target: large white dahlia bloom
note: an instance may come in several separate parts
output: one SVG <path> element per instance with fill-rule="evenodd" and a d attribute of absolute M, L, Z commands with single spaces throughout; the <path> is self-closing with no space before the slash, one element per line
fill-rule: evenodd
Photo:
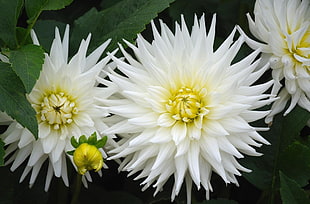
<path fill-rule="evenodd" d="M 53 174 L 57 177 L 62 177 L 64 183 L 68 186 L 67 168 L 66 159 L 66 152 L 73 149 L 70 142 L 72 136 L 78 137 L 82 135 L 89 136 L 96 131 L 98 136 L 107 127 L 102 120 L 108 113 L 103 109 L 102 104 L 95 97 L 100 97 L 109 96 L 113 91 L 109 88 L 98 88 L 96 80 L 101 71 L 106 65 L 110 58 L 106 57 L 98 62 L 98 60 L 109 43 L 108 41 L 104 43 L 88 56 L 86 57 L 87 48 L 89 44 L 91 36 L 81 42 L 79 49 L 75 56 L 68 62 L 69 26 L 67 26 L 62 41 L 57 27 L 55 30 L 55 38 L 51 47 L 50 54 L 45 54 L 45 60 L 38 80 L 30 93 L 27 97 L 32 106 L 36 110 L 39 131 L 37 141 L 30 131 L 22 126 L 17 122 L 13 122 L 4 133 L 0 136 L 8 147 L 6 149 L 6 157 L 9 157 L 6 164 L 13 162 L 11 169 L 13 171 L 26 161 L 27 163 L 20 180 L 21 182 L 31 171 L 30 186 L 34 183 L 42 165 L 47 159 L 48 167 L 45 185 L 45 190 L 48 190 Z M 34 32 L 32 32 L 32 37 L 34 44 L 39 44 L 38 40 Z M 111 134 L 108 142 L 113 143 Z M 102 153 L 106 158 L 106 155 L 102 149 Z"/>
<path fill-rule="evenodd" d="M 258 147 L 269 143 L 256 132 L 261 128 L 252 127 L 249 123 L 266 116 L 270 111 L 260 111 L 254 110 L 272 101 L 264 92 L 272 85 L 273 81 L 257 85 L 253 85 L 268 67 L 268 64 L 254 72 L 260 60 L 255 60 L 260 51 L 254 52 L 234 65 L 232 62 L 244 41 L 242 36 L 234 43 L 235 29 L 216 51 L 213 50 L 216 20 L 215 14 L 207 36 L 204 15 L 199 21 L 196 16 L 191 33 L 187 28 L 183 18 L 180 27 L 176 22 L 176 30 L 173 34 L 164 23 L 160 22 L 161 33 L 159 33 L 152 21 L 154 39 L 152 43 L 147 42 L 140 34 L 137 39 L 137 46 L 127 43 L 134 53 L 135 59 L 120 46 L 125 60 L 112 57 L 119 69 L 124 75 L 113 72 L 108 76 L 119 87 L 117 96 L 102 100 L 107 106 L 110 112 L 114 114 L 115 124 L 105 131 L 109 134 L 118 133 L 121 137 L 118 147 L 109 152 L 114 155 L 109 159 L 116 159 L 125 157 L 121 164 L 120 169 L 124 171 L 130 171 L 130 175 L 140 172 L 136 179 L 147 177 L 142 183 L 145 189 L 152 185 L 156 188 L 155 194 L 162 190 L 163 186 L 170 176 L 174 177 L 175 182 L 172 191 L 172 201 L 180 191 L 184 178 L 186 182 L 188 203 L 191 199 L 191 190 L 193 181 L 199 189 L 202 185 L 206 192 L 206 197 L 209 198 L 209 192 L 212 188 L 210 182 L 212 171 L 216 172 L 226 183 L 238 183 L 235 175 L 241 175 L 240 171 L 250 171 L 239 164 L 235 158 L 243 158 L 242 154 L 260 156 L 252 146 Z"/>
<path fill-rule="evenodd" d="M 246 40 L 250 47 L 256 49 L 261 48 L 263 53 L 263 59 L 269 60 L 272 71 L 272 76 L 275 81 L 272 92 L 272 94 L 278 94 L 280 98 L 272 106 L 272 112 L 266 118 L 267 123 L 272 122 L 273 116 L 285 109 L 286 105 L 290 100 L 290 104 L 284 113 L 286 116 L 297 104 L 308 111 L 310 111 L 310 0 L 257 0 L 255 4 L 254 12 L 255 22 L 248 13 L 249 28 L 252 34 L 263 43 L 254 41 L 246 36 Z"/>

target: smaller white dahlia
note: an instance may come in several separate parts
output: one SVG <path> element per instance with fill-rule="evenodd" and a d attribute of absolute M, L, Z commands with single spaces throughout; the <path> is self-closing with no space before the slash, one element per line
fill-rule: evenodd
<path fill-rule="evenodd" d="M 57 27 L 55 30 L 55 38 L 52 44 L 50 54 L 45 54 L 45 60 L 39 78 L 27 98 L 36 112 L 39 132 L 37 141 L 30 131 L 22 126 L 17 122 L 13 122 L 4 133 L 0 136 L 8 147 L 6 149 L 6 157 L 9 157 L 5 164 L 13 162 L 11 169 L 13 171 L 20 166 L 23 162 L 27 162 L 25 169 L 20 180 L 21 182 L 31 171 L 31 175 L 29 184 L 32 186 L 36 179 L 41 167 L 46 160 L 48 161 L 48 167 L 45 185 L 45 190 L 48 190 L 53 174 L 57 177 L 62 177 L 65 185 L 69 185 L 67 174 L 66 152 L 73 149 L 69 139 L 73 136 L 77 138 L 82 135 L 90 136 L 95 131 L 100 138 L 100 133 L 107 127 L 103 122 L 103 118 L 108 115 L 97 98 L 111 95 L 113 91 L 112 88 L 107 88 L 97 87 L 96 79 L 102 70 L 110 59 L 108 56 L 97 62 L 110 41 L 108 41 L 99 46 L 96 50 L 86 57 L 87 50 L 91 36 L 89 35 L 86 40 L 82 40 L 78 51 L 68 63 L 69 30 L 69 26 L 67 26 L 62 41 Z M 33 30 L 31 36 L 35 45 L 39 45 L 39 42 Z M 112 135 L 108 135 L 108 143 L 113 143 L 112 139 Z M 104 157 L 107 156 L 103 150 L 100 150 Z M 87 172 L 86 177 L 90 178 Z M 86 181 L 83 176 L 84 184 Z"/>
<path fill-rule="evenodd" d="M 274 116 L 284 110 L 290 100 L 290 104 L 284 113 L 285 117 L 297 104 L 308 111 L 310 111 L 310 0 L 257 0 L 255 4 L 254 12 L 255 22 L 248 13 L 247 16 L 251 33 L 263 43 L 254 41 L 248 37 L 239 29 L 246 38 L 248 45 L 254 49 L 261 48 L 263 53 L 262 57 L 270 62 L 270 66 L 272 69 L 272 76 L 275 81 L 272 92 L 272 94 L 278 95 L 281 98 L 273 104 L 271 113 L 267 116 L 265 121 L 268 123 L 272 122 Z M 282 87 L 283 83 L 286 86 Z"/>
<path fill-rule="evenodd" d="M 259 147 L 261 143 L 270 144 L 256 132 L 262 128 L 253 127 L 248 123 L 265 117 L 270 111 L 258 111 L 257 109 L 273 101 L 268 94 L 263 94 L 274 82 L 270 81 L 263 84 L 254 84 L 269 66 L 268 64 L 254 72 L 260 60 L 255 60 L 260 51 L 254 52 L 240 61 L 234 64 L 232 62 L 245 40 L 242 36 L 234 43 L 235 29 L 217 50 L 213 51 L 216 19 L 214 14 L 208 35 L 206 31 L 204 15 L 199 21 L 195 15 L 194 24 L 190 33 L 182 16 L 181 27 L 177 22 L 175 33 L 171 32 L 167 25 L 160 21 L 160 34 L 152 21 L 154 40 L 150 44 L 139 34 L 137 38 L 137 46 L 126 42 L 135 54 L 135 59 L 120 46 L 125 60 L 112 57 L 118 68 L 124 75 L 113 72 L 108 76 L 118 87 L 117 96 L 102 100 L 114 116 L 116 124 L 104 131 L 108 134 L 120 134 L 119 147 L 109 152 L 114 155 L 109 159 L 116 159 L 124 157 L 119 170 L 128 171 L 130 175 L 140 172 L 135 179 L 146 178 L 142 183 L 145 189 L 152 185 L 156 189 L 154 196 L 159 192 L 170 177 L 174 177 L 174 185 L 172 190 L 171 201 L 179 194 L 184 179 L 186 184 L 188 203 L 191 203 L 191 195 L 192 183 L 196 184 L 198 190 L 202 186 L 206 191 L 206 198 L 209 199 L 209 193 L 212 189 L 210 182 L 212 171 L 216 172 L 225 182 L 238 184 L 236 177 L 241 175 L 240 171 L 251 171 L 238 164 L 237 159 L 243 157 L 242 153 L 247 155 L 260 156 L 252 146 Z"/>

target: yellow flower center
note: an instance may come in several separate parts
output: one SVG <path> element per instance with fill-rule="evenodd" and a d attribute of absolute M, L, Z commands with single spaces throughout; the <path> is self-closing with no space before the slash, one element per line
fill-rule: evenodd
<path fill-rule="evenodd" d="M 95 170 L 95 172 L 99 171 L 102 168 L 103 164 L 103 159 L 102 155 L 96 146 L 88 144 L 89 143 L 84 143 L 79 146 L 78 146 L 74 152 L 73 156 L 73 160 L 78 169 L 78 172 L 83 175 L 88 171 L 93 170 Z"/>
<path fill-rule="evenodd" d="M 204 97 L 207 93 L 207 90 L 204 88 L 198 92 L 190 88 L 186 87 L 182 87 L 177 91 L 173 95 L 166 106 L 167 110 L 171 113 L 172 117 L 173 118 L 178 121 L 182 121 L 186 123 L 191 122 L 196 118 L 199 116 L 203 116 L 207 114 L 209 111 L 206 107 L 206 105 L 204 101 Z"/>
<path fill-rule="evenodd" d="M 73 116 L 78 113 L 78 108 L 76 107 L 76 103 L 72 100 L 69 99 L 70 97 L 62 92 L 58 92 L 60 93 L 52 93 L 44 97 L 40 105 L 40 107 L 38 107 L 37 113 L 39 120 L 46 122 L 51 125 L 55 130 L 59 129 L 63 125 L 69 124 L 73 122 Z"/>

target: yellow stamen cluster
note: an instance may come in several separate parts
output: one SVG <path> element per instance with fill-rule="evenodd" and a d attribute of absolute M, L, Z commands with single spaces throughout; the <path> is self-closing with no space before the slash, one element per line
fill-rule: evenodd
<path fill-rule="evenodd" d="M 38 119 L 41 121 L 47 122 L 49 124 L 56 130 L 61 128 L 60 127 L 63 125 L 69 124 L 73 122 L 73 116 L 78 113 L 78 107 L 77 109 L 76 104 L 74 101 L 70 100 L 68 96 L 62 92 L 58 92 L 60 93 L 52 93 L 44 97 L 40 105 L 36 107 Z"/>
<path fill-rule="evenodd" d="M 206 108 L 206 104 L 204 102 L 204 97 L 207 93 L 207 90 L 205 88 L 198 92 L 193 90 L 193 89 L 186 87 L 182 87 L 175 93 L 171 99 L 169 99 L 167 106 L 166 104 L 166 109 L 170 112 L 172 116 L 175 120 L 180 121 L 187 123 L 192 121 L 199 116 L 204 116 L 210 111 Z"/>

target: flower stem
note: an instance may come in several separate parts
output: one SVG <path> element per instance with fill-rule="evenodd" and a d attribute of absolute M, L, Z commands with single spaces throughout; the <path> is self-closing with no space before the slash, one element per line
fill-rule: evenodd
<path fill-rule="evenodd" d="M 79 196 L 81 188 L 82 180 L 82 175 L 78 173 L 77 172 L 76 181 L 74 186 L 74 190 L 71 202 L 69 203 L 74 204 L 78 204 Z"/>
<path fill-rule="evenodd" d="M 18 48 L 25 44 L 26 41 L 28 36 L 29 36 L 31 30 L 35 24 L 42 11 L 41 9 L 33 19 L 28 19 L 29 23 L 28 21 L 28 26 L 24 35 L 19 45 L 18 44 Z"/>

